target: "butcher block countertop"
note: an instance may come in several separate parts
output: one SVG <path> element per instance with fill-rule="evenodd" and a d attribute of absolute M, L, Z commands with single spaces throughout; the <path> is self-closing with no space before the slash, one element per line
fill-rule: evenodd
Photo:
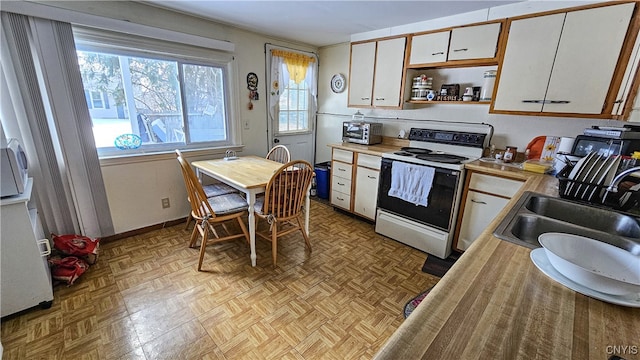
<path fill-rule="evenodd" d="M 476 161 L 467 165 L 467 169 L 527 180 L 521 190 L 437 284 L 429 294 L 380 349 L 374 359 L 608 359 L 615 354 L 627 360 L 640 359 L 640 309 L 609 304 L 577 293 L 552 280 L 537 269 L 530 259 L 530 249 L 493 237 L 492 232 L 525 190 L 557 196 L 557 179 L 551 176 L 526 172 L 510 167 Z"/>

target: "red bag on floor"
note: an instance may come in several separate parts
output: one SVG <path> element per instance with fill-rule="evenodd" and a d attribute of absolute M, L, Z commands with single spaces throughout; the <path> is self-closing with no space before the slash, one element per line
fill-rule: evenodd
<path fill-rule="evenodd" d="M 88 269 L 89 265 L 83 260 L 74 256 L 69 256 L 64 258 L 53 257 L 48 260 L 52 267 L 51 273 L 53 279 L 66 282 L 70 286 Z"/>
<path fill-rule="evenodd" d="M 73 255 L 85 259 L 88 264 L 93 264 L 97 261 L 99 245 L 99 239 L 97 238 L 93 239 L 85 236 L 69 234 L 70 235 L 58 235 L 52 234 L 54 248 L 66 255 Z"/>

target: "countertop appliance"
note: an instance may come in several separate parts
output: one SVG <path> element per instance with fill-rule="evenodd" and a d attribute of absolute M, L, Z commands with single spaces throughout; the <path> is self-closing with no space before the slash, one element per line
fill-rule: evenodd
<path fill-rule="evenodd" d="M 615 155 L 620 155 L 629 156 L 635 151 L 640 151 L 640 139 L 626 139 L 607 137 L 584 135 L 578 135 L 574 143 L 571 151 L 571 155 L 582 157 L 593 151 L 597 152 L 600 155 L 608 156 Z"/>
<path fill-rule="evenodd" d="M 20 194 L 24 192 L 28 176 L 28 165 L 25 153 L 17 140 L 12 138 L 8 141 L 7 146 L 0 149 L 0 176 L 1 180 L 0 197 L 6 197 Z"/>
<path fill-rule="evenodd" d="M 350 121 L 352 122 L 343 122 L 342 141 L 367 145 L 382 143 L 382 123 L 358 122 Z"/>
<path fill-rule="evenodd" d="M 443 259 L 450 255 L 453 236 L 464 183 L 464 164 L 478 159 L 482 156 L 483 150 L 489 143 L 494 129 L 489 125 L 483 124 L 435 124 L 428 128 L 411 128 L 409 136 L 409 147 L 403 148 L 399 151 L 383 154 L 381 168 L 378 196 L 378 205 L 375 231 L 386 236 Z M 398 169 L 427 173 L 426 181 L 431 183 L 430 191 L 425 195 L 423 184 L 406 186 L 416 192 L 402 198 L 395 196 L 399 181 L 416 181 L 410 176 L 405 179 Z M 420 177 L 419 182 L 424 182 L 425 178 Z"/>

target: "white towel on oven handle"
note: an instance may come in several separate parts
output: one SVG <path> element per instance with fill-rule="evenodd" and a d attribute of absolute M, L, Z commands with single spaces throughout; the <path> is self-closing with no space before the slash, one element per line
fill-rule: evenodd
<path fill-rule="evenodd" d="M 391 185 L 388 194 L 390 196 L 396 197 L 416 205 L 428 206 L 428 197 L 432 187 L 435 174 L 435 168 L 427 166 L 410 164 L 398 161 L 394 161 L 392 166 L 391 177 Z"/>

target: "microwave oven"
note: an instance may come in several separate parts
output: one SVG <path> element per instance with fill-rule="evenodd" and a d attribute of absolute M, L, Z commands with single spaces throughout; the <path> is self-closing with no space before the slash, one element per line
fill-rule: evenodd
<path fill-rule="evenodd" d="M 618 155 L 628 156 L 632 154 L 636 151 L 640 151 L 640 139 L 619 139 L 609 138 L 587 135 L 577 135 L 570 155 L 573 155 L 583 157 L 592 152 L 597 152 L 597 154 L 605 156 Z"/>
<path fill-rule="evenodd" d="M 9 139 L 7 146 L 3 148 L 0 148 L 0 176 L 1 182 L 0 197 L 5 197 L 17 195 L 24 192 L 28 176 L 28 165 L 26 156 L 22 148 L 16 139 Z"/>
<path fill-rule="evenodd" d="M 343 127 L 342 138 L 343 142 L 348 142 L 367 145 L 382 143 L 382 123 L 354 122 L 344 122 Z"/>

